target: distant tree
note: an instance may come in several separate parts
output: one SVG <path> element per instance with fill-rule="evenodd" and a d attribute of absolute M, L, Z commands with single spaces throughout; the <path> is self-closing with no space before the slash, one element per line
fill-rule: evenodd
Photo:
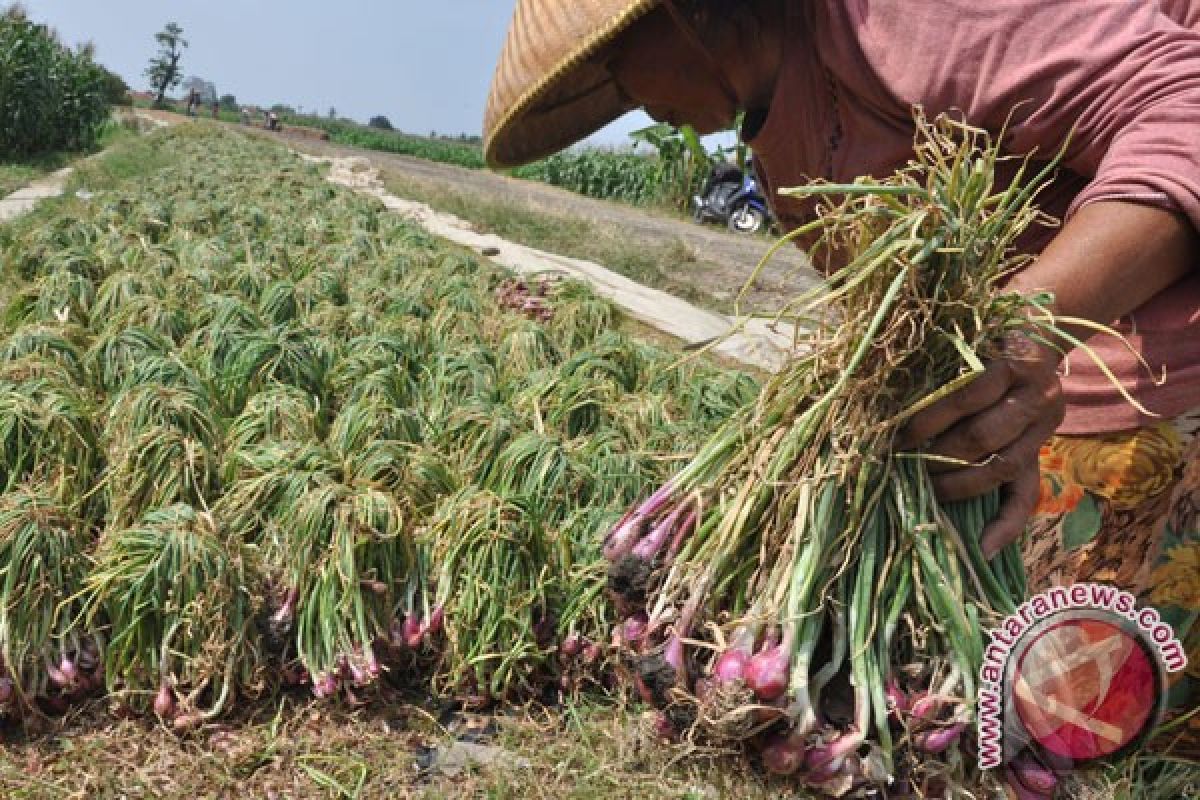
<path fill-rule="evenodd" d="M 182 89 L 189 94 L 193 91 L 196 93 L 198 102 L 203 105 L 208 105 L 217 100 L 217 92 L 214 84 L 198 76 L 191 76 L 182 81 Z"/>
<path fill-rule="evenodd" d="M 327 112 L 327 116 L 329 120 L 337 120 L 337 111 L 335 107 L 331 106 Z"/>
<path fill-rule="evenodd" d="M 387 117 L 382 115 L 378 115 L 370 118 L 368 122 L 368 127 L 390 131 L 394 129 Z"/>
<path fill-rule="evenodd" d="M 228 111 L 238 111 L 238 104 L 235 96 L 231 94 L 224 94 L 220 96 L 219 102 L 221 109 Z"/>
<path fill-rule="evenodd" d="M 183 30 L 178 24 L 171 22 L 166 25 L 163 30 L 154 35 L 159 47 L 158 54 L 151 60 L 145 72 L 146 76 L 150 79 L 151 87 L 156 93 L 155 106 L 162 106 L 165 100 L 166 92 L 179 84 L 182 77 L 180 62 L 183 50 L 189 44 L 182 36 Z"/>

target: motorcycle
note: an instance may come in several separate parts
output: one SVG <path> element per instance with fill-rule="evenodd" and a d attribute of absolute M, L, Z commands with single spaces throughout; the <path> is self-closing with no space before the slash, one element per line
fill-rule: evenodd
<path fill-rule="evenodd" d="M 694 220 L 701 223 L 714 222 L 727 225 L 730 230 L 737 233 L 753 234 L 764 230 L 770 218 L 770 212 L 765 199 L 759 191 L 757 181 L 752 172 L 744 172 L 729 164 L 719 164 L 714 168 L 700 194 L 695 195 L 692 200 Z"/>

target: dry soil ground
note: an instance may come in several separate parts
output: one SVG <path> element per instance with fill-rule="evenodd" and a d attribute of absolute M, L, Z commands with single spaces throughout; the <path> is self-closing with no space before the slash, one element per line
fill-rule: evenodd
<path fill-rule="evenodd" d="M 702 293 L 719 300 L 729 300 L 743 287 L 750 273 L 774 240 L 764 236 L 749 237 L 732 234 L 717 226 L 699 224 L 652 210 L 591 198 L 537 182 L 517 179 L 485 170 L 475 170 L 408 157 L 299 138 L 287 138 L 290 147 L 313 155 L 331 157 L 364 156 L 386 177 L 397 173 L 409 181 L 470 193 L 479 198 L 509 204 L 512 208 L 565 219 L 582 219 L 652 248 L 677 243 L 696 259 L 685 266 L 690 279 Z M 747 298 L 749 305 L 760 309 L 777 307 L 783 299 L 813 285 L 817 278 L 798 249 L 785 247 L 769 262 Z"/>

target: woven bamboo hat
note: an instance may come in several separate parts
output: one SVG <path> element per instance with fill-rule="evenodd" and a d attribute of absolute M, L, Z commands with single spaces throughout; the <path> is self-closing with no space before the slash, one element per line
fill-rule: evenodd
<path fill-rule="evenodd" d="M 578 141 L 637 106 L 622 96 L 606 68 L 590 60 L 634 21 L 659 4 L 660 0 L 518 0 L 505 45 L 493 78 L 484 121 L 484 155 L 490 167 L 513 167 L 546 156 Z"/>

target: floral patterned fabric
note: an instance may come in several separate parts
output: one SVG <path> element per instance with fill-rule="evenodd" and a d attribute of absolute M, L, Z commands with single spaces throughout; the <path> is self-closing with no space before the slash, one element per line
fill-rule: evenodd
<path fill-rule="evenodd" d="M 1116 585 L 1138 595 L 1140 603 L 1155 606 L 1188 649 L 1189 664 L 1185 674 L 1172 676 L 1171 700 L 1174 707 L 1194 708 L 1200 683 L 1200 625 L 1195 624 L 1200 608 L 1200 408 L 1178 418 L 1131 431 L 1099 435 L 1054 437 L 1040 450 L 1041 496 L 1023 547 L 1031 592 L 1078 581 L 1092 581 Z"/>

